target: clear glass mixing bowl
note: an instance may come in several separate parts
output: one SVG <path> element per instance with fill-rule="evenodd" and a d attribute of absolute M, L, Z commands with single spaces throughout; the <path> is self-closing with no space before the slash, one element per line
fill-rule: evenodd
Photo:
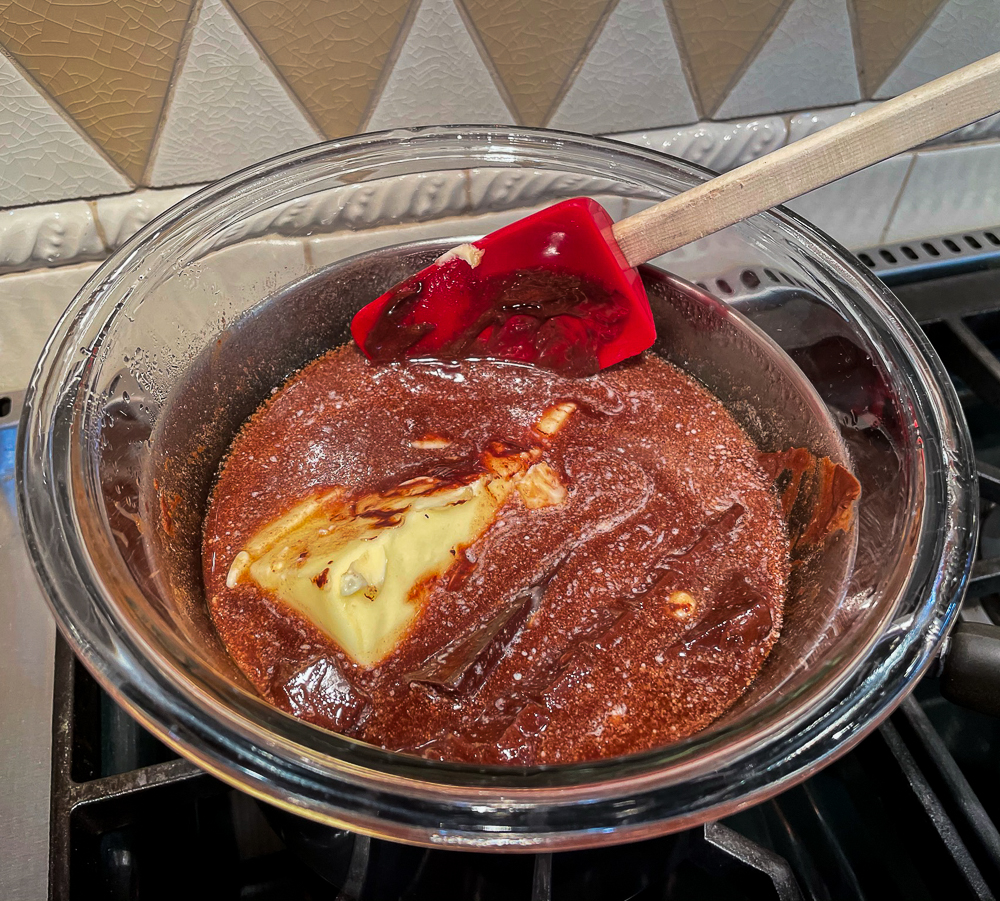
<path fill-rule="evenodd" d="M 644 838 L 719 817 L 778 792 L 846 750 L 890 713 L 930 663 L 960 604 L 976 536 L 976 489 L 970 443 L 951 384 L 920 331 L 891 295 L 834 242 L 785 210 L 763 214 L 659 259 L 645 274 L 659 323 L 658 351 L 690 369 L 716 392 L 766 450 L 802 444 L 850 464 L 864 487 L 855 527 L 806 566 L 789 600 L 783 636 L 750 693 L 717 724 L 690 739 L 646 753 L 585 764 L 501 769 L 429 761 L 387 752 L 318 729 L 267 706 L 251 692 L 219 646 L 201 597 L 198 534 L 211 477 L 239 424 L 294 367 L 345 339 L 350 313 L 442 247 L 486 232 L 559 198 L 589 194 L 618 218 L 705 180 L 707 172 L 681 161 L 616 142 L 546 131 L 450 127 L 366 135 L 299 151 L 239 173 L 192 196 L 144 229 L 96 272 L 68 309 L 46 347 L 28 390 L 18 449 L 20 518 L 41 580 L 64 635 L 105 688 L 149 729 L 198 765 L 259 798 L 310 818 L 376 836 L 430 845 L 503 849 L 574 848 Z"/>

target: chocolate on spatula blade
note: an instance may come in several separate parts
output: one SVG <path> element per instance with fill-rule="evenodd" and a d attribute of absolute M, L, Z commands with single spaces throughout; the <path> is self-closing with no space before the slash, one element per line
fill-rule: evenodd
<path fill-rule="evenodd" d="M 640 276 L 627 263 L 612 235 L 613 222 L 605 210 L 592 199 L 578 198 L 559 203 L 450 252 L 360 310 L 350 325 L 355 342 L 377 364 L 414 356 L 450 360 L 481 357 L 531 363 L 574 375 L 586 375 L 644 351 L 656 340 L 653 318 Z"/>

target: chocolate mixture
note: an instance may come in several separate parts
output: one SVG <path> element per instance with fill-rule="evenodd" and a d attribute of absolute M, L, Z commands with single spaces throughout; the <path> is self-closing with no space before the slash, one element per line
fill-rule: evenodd
<path fill-rule="evenodd" d="M 306 720 L 389 749 L 460 761 L 531 764 L 577 761 L 624 754 L 666 744 L 702 729 L 730 707 L 753 680 L 778 636 L 788 573 L 788 537 L 772 478 L 758 462 L 758 450 L 717 400 L 695 381 L 649 353 L 585 379 L 568 378 L 540 368 L 483 360 L 448 363 L 408 362 L 372 367 L 352 345 L 327 353 L 297 374 L 258 411 L 237 438 L 215 489 L 205 523 L 204 575 L 210 609 L 220 636 L 239 667 L 269 702 Z M 456 549 L 452 566 L 424 590 L 422 610 L 396 649 L 370 669 L 359 665 L 322 631 L 248 579 L 227 588 L 227 574 L 236 556 L 258 530 L 308 496 L 342 485 L 349 496 L 390 489 L 411 478 L 466 473 L 487 447 L 528 448 L 542 412 L 567 401 L 577 409 L 544 449 L 545 461 L 566 489 L 562 502 L 532 510 L 516 492 L 506 500 L 492 526 L 470 546 Z"/>

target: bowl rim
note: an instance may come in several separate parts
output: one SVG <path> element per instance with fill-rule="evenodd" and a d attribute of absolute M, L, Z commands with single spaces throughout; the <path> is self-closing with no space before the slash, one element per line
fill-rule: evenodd
<path fill-rule="evenodd" d="M 290 168 L 381 145 L 455 144 L 472 133 L 511 146 L 543 143 L 611 153 L 704 179 L 710 171 L 657 152 L 612 140 L 542 129 L 471 126 L 442 126 L 388 131 L 337 140 L 295 151 L 242 170 L 191 195 L 146 226 L 100 267 L 78 294 L 47 343 L 26 394 L 16 450 L 19 517 L 36 571 L 64 636 L 105 689 L 161 740 L 217 777 L 274 805 L 353 831 L 425 845 L 525 850 L 587 847 L 612 841 L 629 841 L 693 825 L 756 803 L 803 779 L 857 743 L 892 711 L 930 664 L 956 614 L 969 574 L 977 529 L 976 480 L 970 440 L 955 392 L 929 342 L 896 299 L 839 245 L 784 207 L 764 214 L 792 230 L 811 252 L 860 286 L 879 321 L 910 360 L 920 414 L 937 429 L 925 445 L 925 500 L 942 505 L 930 492 L 944 491 L 943 516 L 935 529 L 921 523 L 921 546 L 932 545 L 938 564 L 910 576 L 903 588 L 928 593 L 925 616 L 891 624 L 875 643 L 885 647 L 885 659 L 826 699 L 823 712 L 811 708 L 770 738 L 769 752 L 747 766 L 747 746 L 760 740 L 748 735 L 713 760 L 714 773 L 705 773 L 705 761 L 677 759 L 664 769 L 662 749 L 608 761 L 535 768 L 487 768 L 448 764 L 428 769 L 421 760 L 415 778 L 411 759 L 379 750 L 392 760 L 396 772 L 378 772 L 341 758 L 335 778 L 297 745 L 258 734 L 245 716 L 235 714 L 170 671 L 148 672 L 143 665 L 158 654 L 140 635 L 119 632 L 107 609 L 115 600 L 103 596 L 94 558 L 73 543 L 66 527 L 81 529 L 63 482 L 79 437 L 62 431 L 59 442 L 49 432 L 60 402 L 78 423 L 82 404 L 58 378 L 60 365 L 80 348 L 78 336 L 101 311 L 102 294 L 132 262 L 180 224 L 240 191 L 261 188 Z M 700 798 L 668 812 L 663 793 L 695 777 L 704 790 Z M 562 768 L 584 774 L 582 779 L 548 786 L 537 774 Z M 70 596 L 82 590 L 91 600 L 89 617 L 81 617 Z M 428 779 L 429 773 L 451 776 L 471 770 L 478 776 L 470 783 Z M 205 726 L 205 712 L 227 725 L 226 735 Z M 543 805 L 556 824 L 533 825 Z M 293 719 L 290 733 L 319 730 Z M 618 768 L 616 778 L 602 778 L 601 772 Z"/>

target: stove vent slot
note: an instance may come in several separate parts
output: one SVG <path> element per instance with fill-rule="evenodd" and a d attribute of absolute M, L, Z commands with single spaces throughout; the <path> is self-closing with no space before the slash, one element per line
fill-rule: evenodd
<path fill-rule="evenodd" d="M 858 251 L 856 255 L 872 272 L 891 284 L 901 280 L 912 280 L 914 276 L 925 277 L 938 274 L 935 270 L 945 270 L 952 271 L 969 268 L 982 268 L 994 260 L 996 265 L 1000 265 L 1000 228 L 988 230 L 978 230 L 893 244 L 882 245 Z"/>

